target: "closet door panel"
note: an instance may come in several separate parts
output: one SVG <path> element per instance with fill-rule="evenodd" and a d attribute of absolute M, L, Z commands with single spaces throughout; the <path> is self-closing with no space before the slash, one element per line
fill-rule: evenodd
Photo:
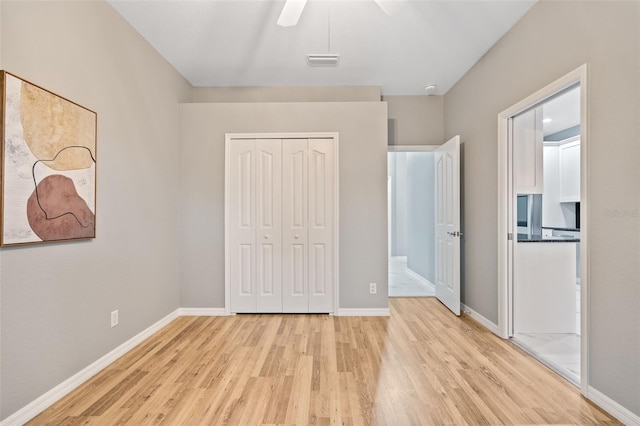
<path fill-rule="evenodd" d="M 257 252 L 257 312 L 282 312 L 282 159 L 282 141 L 278 139 L 256 140 L 256 203 L 257 225 L 256 230 Z"/>
<path fill-rule="evenodd" d="M 255 185 L 255 140 L 238 140 L 230 145 L 229 159 L 230 163 L 229 204 L 229 219 L 230 281 L 230 312 L 256 312 L 257 307 L 256 288 L 256 242 Z"/>
<path fill-rule="evenodd" d="M 334 139 L 235 139 L 228 146 L 228 229 L 229 283 L 230 311 L 234 313 L 268 312 L 313 313 L 334 312 L 335 270 L 335 210 L 337 194 L 335 190 L 335 152 Z"/>
<path fill-rule="evenodd" d="M 308 241 L 308 143 L 307 139 L 289 139 L 282 142 L 282 223 L 283 267 L 282 272 L 283 312 L 298 313 L 309 312 L 308 271 L 308 258 L 309 254 Z"/>
<path fill-rule="evenodd" d="M 309 221 L 308 231 L 309 237 L 309 312 L 333 312 L 333 297 L 334 279 L 333 275 L 334 243 L 334 186 L 334 144 L 332 139 L 310 139 L 309 144 L 309 171 L 308 175 Z"/>

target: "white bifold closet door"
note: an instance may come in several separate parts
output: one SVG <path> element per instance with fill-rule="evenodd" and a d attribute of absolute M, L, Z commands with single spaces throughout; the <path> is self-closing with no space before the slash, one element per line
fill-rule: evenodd
<path fill-rule="evenodd" d="M 334 266 L 334 216 L 335 196 L 333 139 L 237 139 L 230 142 L 228 160 L 229 192 L 228 197 L 229 267 L 230 311 L 236 313 L 261 312 L 287 312 L 296 313 L 319 312 L 333 312 Z"/>

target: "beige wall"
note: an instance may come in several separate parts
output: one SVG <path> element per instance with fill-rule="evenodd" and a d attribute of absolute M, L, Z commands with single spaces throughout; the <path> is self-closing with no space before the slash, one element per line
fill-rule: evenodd
<path fill-rule="evenodd" d="M 1 337 L 0 419 L 6 417 L 178 307 L 221 307 L 223 298 L 223 146 L 224 132 L 340 131 L 341 308 L 386 308 L 386 176 L 387 110 L 377 88 L 296 88 L 248 89 L 192 88 L 105 2 L 36 2 L 0 1 L 0 66 L 98 112 L 98 237 L 95 241 L 5 249 L 0 250 Z M 640 416 L 640 335 L 639 236 L 640 174 L 636 169 L 640 151 L 640 2 L 564 2 L 540 1 L 446 96 L 415 99 L 388 98 L 389 118 L 396 120 L 393 144 L 439 144 L 446 138 L 461 133 L 464 142 L 465 270 L 464 302 L 488 318 L 497 322 L 496 114 L 584 62 L 589 63 L 590 141 L 590 279 L 591 367 L 588 373 L 592 386 Z M 109 311 L 120 309 L 120 326 L 109 329 Z M 367 295 L 370 281 L 379 283 L 378 296 Z M 264 102 L 302 102 L 294 105 L 253 103 Z M 206 102 L 247 102 L 213 105 Z M 613 216 L 610 211 L 631 212 Z"/>
<path fill-rule="evenodd" d="M 376 86 L 346 86 L 324 87 L 293 86 L 285 87 L 263 87 L 195 87 L 193 101 L 207 103 L 224 103 L 247 102 L 253 103 L 268 102 L 347 102 L 352 101 L 375 102 L 381 100 L 380 87 Z"/>
<path fill-rule="evenodd" d="M 318 103 L 281 103 L 185 104 L 180 106 L 181 142 L 180 165 L 181 175 L 180 184 L 181 230 L 180 255 L 181 307 L 224 307 L 224 149 L 225 133 L 288 132 L 339 132 L 339 200 L 340 308 L 387 308 L 387 201 L 386 197 L 387 113 L 386 103 L 376 102 Z M 370 295 L 368 288 L 370 282 L 378 283 L 378 295 Z"/>
<path fill-rule="evenodd" d="M 640 188 L 640 45 L 640 2 L 588 1 L 584 2 L 540 1 L 445 95 L 445 132 L 447 137 L 462 134 L 464 150 L 464 244 L 465 262 L 464 303 L 492 321 L 497 322 L 497 114 L 584 63 L 588 64 L 589 139 L 588 213 L 589 217 L 589 315 L 590 331 L 588 376 L 590 385 L 634 413 L 640 416 L 640 234 L 639 230 Z"/>
<path fill-rule="evenodd" d="M 438 145 L 444 143 L 444 96 L 381 96 L 380 87 L 376 86 L 336 86 L 334 87 L 194 87 L 193 92 L 193 101 L 199 103 L 225 103 L 298 102 L 368 102 L 385 101 L 388 105 L 388 145 Z"/>
<path fill-rule="evenodd" d="M 439 145 L 445 142 L 444 137 L 444 96 L 424 96 L 383 96 L 383 100 L 388 103 L 389 117 L 389 145 Z"/>
<path fill-rule="evenodd" d="M 375 102 L 381 100 L 381 91 L 379 86 L 337 86 L 333 87 L 195 87 L 193 101 L 199 103 L 225 103 L 298 102 Z M 441 145 L 444 141 L 444 96 L 383 96 L 382 100 L 388 103 L 388 145 Z"/>
<path fill-rule="evenodd" d="M 178 103 L 191 100 L 191 86 L 105 2 L 57 2 L 1 1 L 0 6 L 1 63 L 7 70 L 96 111 L 98 115 L 97 178 L 97 236 L 96 240 L 0 249 L 1 323 L 1 380 L 0 418 L 5 418 L 62 382 L 179 307 L 178 254 L 176 244 L 178 233 Z M 110 311 L 119 309 L 120 325 L 110 329 Z"/>

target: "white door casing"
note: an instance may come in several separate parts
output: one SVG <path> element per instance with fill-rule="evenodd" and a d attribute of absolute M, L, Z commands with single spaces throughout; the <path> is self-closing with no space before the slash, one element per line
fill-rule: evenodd
<path fill-rule="evenodd" d="M 226 308 L 227 313 L 270 312 L 306 313 L 311 312 L 336 312 L 337 264 L 337 135 L 332 134 L 328 137 L 307 138 L 272 138 L 268 135 L 252 138 L 247 135 L 227 135 L 225 199 L 225 272 Z"/>
<path fill-rule="evenodd" d="M 436 234 L 435 255 L 435 283 L 436 297 L 456 315 L 460 315 L 460 168 L 460 136 L 455 136 L 440 147 L 435 152 Z"/>
<path fill-rule="evenodd" d="M 587 188 L 589 177 L 588 145 L 589 139 L 588 101 L 588 65 L 584 64 L 498 114 L 498 261 L 498 335 L 505 339 L 511 337 L 513 332 L 513 236 L 513 205 L 515 201 L 513 183 L 512 118 L 524 111 L 535 106 L 573 86 L 580 85 L 580 121 L 581 125 L 580 136 L 581 145 L 580 156 L 580 218 L 581 222 L 580 243 L 580 347 L 580 371 L 585 373 L 580 375 L 580 388 L 583 395 L 588 396 L 591 389 L 589 381 L 589 341 L 590 333 L 588 308 L 589 290 L 589 258 L 588 193 Z"/>

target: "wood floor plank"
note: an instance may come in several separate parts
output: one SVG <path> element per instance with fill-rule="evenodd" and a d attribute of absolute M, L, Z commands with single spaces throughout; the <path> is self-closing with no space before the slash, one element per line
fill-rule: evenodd
<path fill-rule="evenodd" d="M 447 425 L 552 424 L 619 425 L 617 421 L 582 397 L 576 388 L 507 341 L 501 340 L 466 316 L 456 318 L 434 298 L 407 298 L 390 300 L 391 317 L 338 317 L 322 315 L 240 315 L 228 317 L 180 317 L 32 420 L 29 425 L 324 425 Z"/>

